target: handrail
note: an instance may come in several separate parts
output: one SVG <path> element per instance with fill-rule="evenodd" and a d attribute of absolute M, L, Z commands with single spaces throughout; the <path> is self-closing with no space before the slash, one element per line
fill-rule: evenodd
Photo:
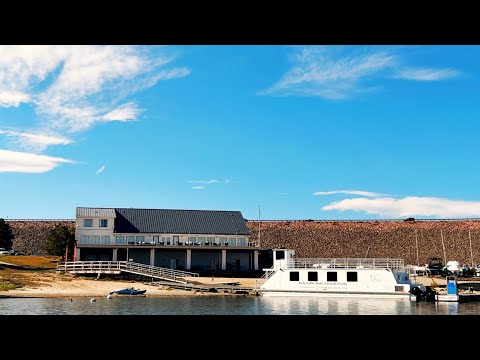
<path fill-rule="evenodd" d="M 145 276 L 177 281 L 177 279 L 187 277 L 198 277 L 199 273 L 178 270 L 133 262 L 121 261 L 73 261 L 69 262 L 62 262 L 57 265 L 57 270 L 60 271 L 80 272 L 91 271 L 95 271 L 100 273 L 103 271 L 110 271 L 115 270 L 127 272 Z"/>

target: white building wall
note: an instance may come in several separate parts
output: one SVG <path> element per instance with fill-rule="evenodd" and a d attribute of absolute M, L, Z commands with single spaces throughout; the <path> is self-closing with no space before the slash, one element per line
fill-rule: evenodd
<path fill-rule="evenodd" d="M 92 235 L 103 236 L 110 236 L 110 244 L 114 244 L 115 240 L 113 235 L 114 223 L 114 218 L 96 217 L 76 217 L 76 233 L 75 238 L 78 244 L 82 244 L 81 239 L 82 235 L 86 235 L 90 236 L 90 240 Z M 84 219 L 92 219 L 93 221 L 92 227 L 84 227 Z M 99 219 L 107 219 L 107 227 L 99 227 Z"/>

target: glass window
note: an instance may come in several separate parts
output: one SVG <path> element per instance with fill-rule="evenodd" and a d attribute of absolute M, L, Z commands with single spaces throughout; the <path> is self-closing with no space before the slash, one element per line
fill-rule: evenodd
<path fill-rule="evenodd" d="M 84 219 L 84 227 L 93 227 L 93 219 Z"/>
<path fill-rule="evenodd" d="M 237 246 L 245 246 L 246 242 L 246 239 L 244 238 L 238 238 L 237 241 Z"/>
<path fill-rule="evenodd" d="M 299 272 L 297 271 L 291 271 L 290 274 L 290 281 L 299 281 Z"/>
<path fill-rule="evenodd" d="M 123 236 L 116 236 L 116 244 L 125 244 L 125 237 Z"/>
<path fill-rule="evenodd" d="M 327 281 L 336 282 L 337 280 L 337 272 L 327 272 Z"/>
<path fill-rule="evenodd" d="M 80 244 L 90 244 L 90 236 L 88 235 L 81 235 Z"/>
<path fill-rule="evenodd" d="M 145 238 L 144 236 L 136 236 L 136 239 L 137 243 L 140 242 L 144 242 Z"/>
<path fill-rule="evenodd" d="M 285 259 L 285 251 L 283 250 L 278 250 L 274 253 L 276 254 L 275 257 L 276 260 L 281 260 Z"/>
<path fill-rule="evenodd" d="M 96 235 L 92 235 L 91 238 L 92 244 L 99 245 L 100 243 L 100 236 Z"/>
<path fill-rule="evenodd" d="M 104 236 L 101 236 L 101 243 L 104 244 L 110 244 L 110 236 L 108 235 Z"/>
<path fill-rule="evenodd" d="M 347 282 L 357 282 L 358 280 L 358 273 L 356 272 L 347 272 Z"/>
<path fill-rule="evenodd" d="M 108 219 L 99 219 L 99 227 L 104 227 L 105 229 L 108 225 Z"/>
<path fill-rule="evenodd" d="M 316 272 L 308 272 L 308 281 L 318 281 L 318 272 L 314 271 Z"/>
<path fill-rule="evenodd" d="M 236 244 L 236 238 L 228 238 L 228 244 L 231 246 L 235 246 Z"/>
<path fill-rule="evenodd" d="M 134 241 L 135 237 L 133 236 L 126 236 L 126 238 L 127 244 L 131 244 L 130 245 L 134 244 Z"/>
<path fill-rule="evenodd" d="M 227 242 L 227 238 L 225 237 L 219 237 L 219 244 L 223 246 Z"/>

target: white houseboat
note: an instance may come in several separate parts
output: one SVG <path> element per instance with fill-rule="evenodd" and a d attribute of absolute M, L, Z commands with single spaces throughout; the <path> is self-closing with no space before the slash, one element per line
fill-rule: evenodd
<path fill-rule="evenodd" d="M 351 297 L 402 298 L 413 300 L 425 299 L 425 295 L 429 293 L 429 288 L 421 284 L 412 283 L 402 259 L 370 258 L 295 258 L 295 251 L 286 249 L 273 249 L 273 266 L 264 270 L 264 281 L 259 290 L 261 296 L 310 296 Z"/>

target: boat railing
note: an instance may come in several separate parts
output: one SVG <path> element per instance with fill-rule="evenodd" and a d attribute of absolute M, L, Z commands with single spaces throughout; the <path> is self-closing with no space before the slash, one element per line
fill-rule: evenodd
<path fill-rule="evenodd" d="M 287 264 L 289 268 L 320 268 L 324 269 L 347 268 L 370 268 L 368 269 L 377 268 L 404 269 L 405 268 L 403 259 L 377 258 L 301 258 L 297 259 L 290 259 Z"/>

